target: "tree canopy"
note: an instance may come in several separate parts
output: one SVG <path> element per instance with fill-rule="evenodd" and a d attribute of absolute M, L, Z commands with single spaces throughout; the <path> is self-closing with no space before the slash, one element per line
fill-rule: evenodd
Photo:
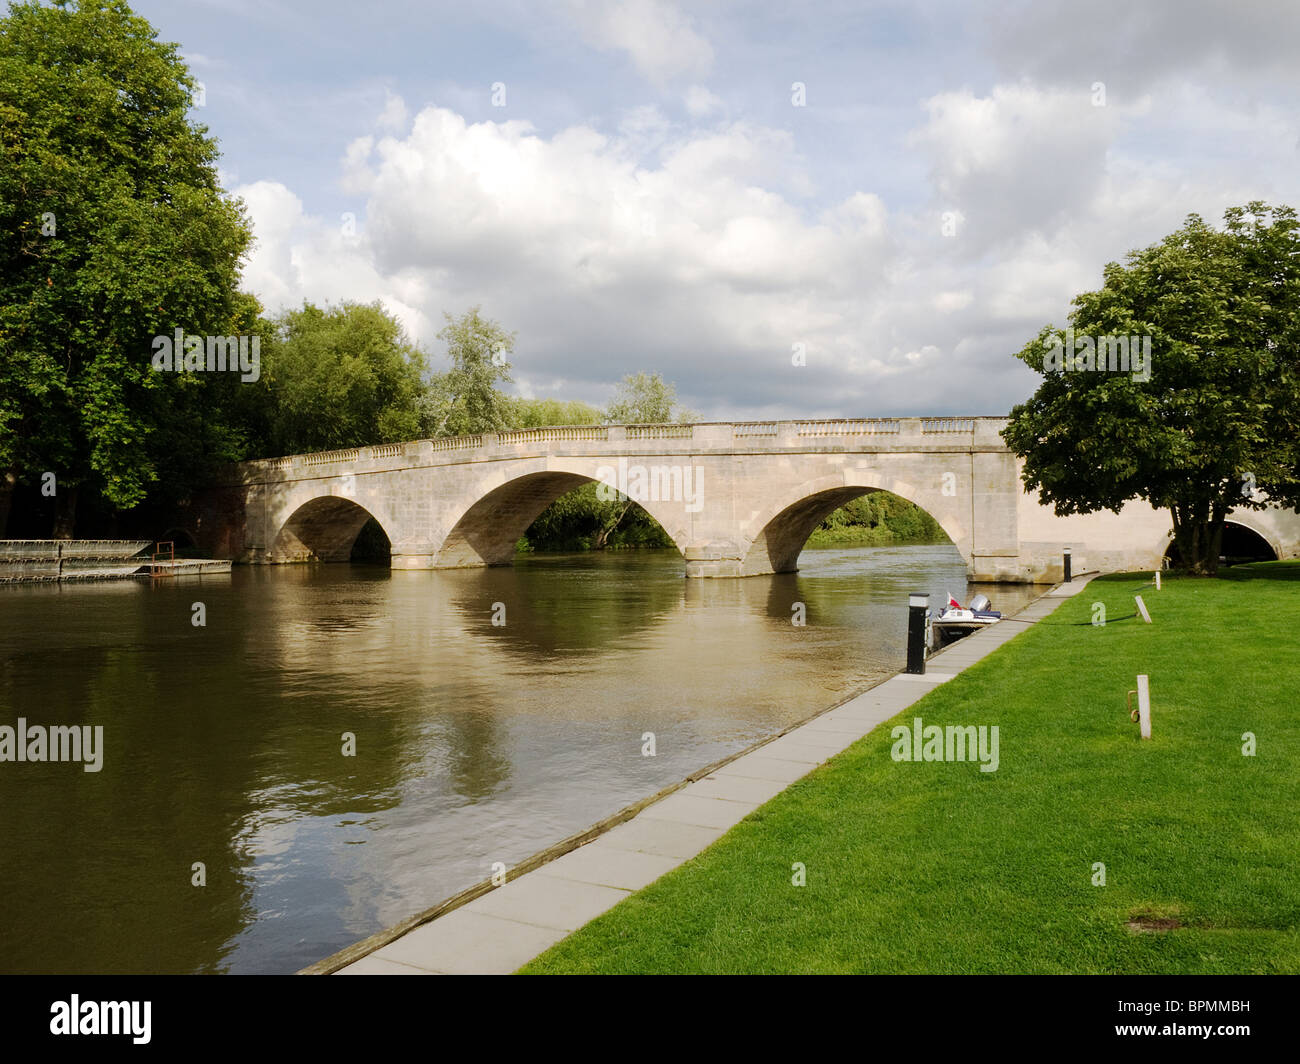
<path fill-rule="evenodd" d="M 66 535 L 78 486 L 89 484 L 115 507 L 138 505 L 163 472 L 191 454 L 150 445 L 164 418 L 174 424 L 211 404 L 205 395 L 213 375 L 159 374 L 150 366 L 151 338 L 181 328 L 191 334 L 230 335 L 242 309 L 236 299 L 236 277 L 252 236 L 241 203 L 224 195 L 216 177 L 217 142 L 188 117 L 194 83 L 174 44 L 159 42 L 149 22 L 134 15 L 122 0 L 80 0 L 74 5 L 14 4 L 0 23 L 0 470 L 0 519 L 6 516 L 11 489 L 17 480 L 55 471 Z"/>
<path fill-rule="evenodd" d="M 624 377 L 606 412 L 606 420 L 612 424 L 647 424 L 694 421 L 697 417 L 694 412 L 680 407 L 677 400 L 675 385 L 664 380 L 661 374 L 639 372 Z"/>
<path fill-rule="evenodd" d="M 1126 264 L 1107 264 L 1102 289 L 1077 295 L 1069 318 L 1073 353 L 1049 325 L 1016 356 L 1045 377 L 1033 398 L 1014 408 L 1003 438 L 1024 461 L 1024 482 L 1060 515 L 1118 509 L 1135 498 L 1171 513 L 1175 542 L 1182 561 L 1193 573 L 1215 573 L 1227 514 L 1233 507 L 1258 509 L 1270 503 L 1300 509 L 1300 227 L 1293 209 L 1256 202 L 1227 210 L 1221 230 L 1190 214 L 1181 229 L 1148 248 L 1128 253 Z M 1119 370 L 1117 337 L 1150 347 L 1150 365 Z"/>
<path fill-rule="evenodd" d="M 262 378 L 269 403 L 268 437 L 272 454 L 287 454 L 410 440 L 422 435 L 418 401 L 425 386 L 425 358 L 418 348 L 409 342 L 400 323 L 377 302 L 372 304 L 346 303 L 323 309 L 309 303 L 275 318 L 272 339 L 263 352 Z"/>

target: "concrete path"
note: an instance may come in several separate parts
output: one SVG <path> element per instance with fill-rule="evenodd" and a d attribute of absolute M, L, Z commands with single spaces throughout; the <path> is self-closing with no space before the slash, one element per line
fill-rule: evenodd
<path fill-rule="evenodd" d="M 446 914 L 419 926 L 335 974 L 509 974 L 628 896 L 704 850 L 755 809 L 874 729 L 1053 611 L 1063 599 L 1081 591 L 1091 574 L 1055 588 L 1013 617 L 964 638 L 929 659 L 925 676 L 900 674 L 664 798 L 596 839 Z"/>

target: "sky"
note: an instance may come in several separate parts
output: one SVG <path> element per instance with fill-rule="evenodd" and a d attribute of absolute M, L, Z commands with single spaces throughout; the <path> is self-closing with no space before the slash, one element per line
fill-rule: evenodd
<path fill-rule="evenodd" d="M 381 301 L 440 369 L 447 365 L 439 328 L 472 306 L 517 335 L 510 388 L 519 395 L 607 403 L 625 374 L 658 371 L 704 420 L 1004 414 L 1032 393 L 1039 378 L 1013 357 L 1047 323 L 1063 327 L 1074 295 L 1100 287 L 1104 266 L 1175 231 L 1191 213 L 1219 223 L 1226 208 L 1255 200 L 1300 206 L 1300 6 L 1288 0 L 911 1 L 904 3 L 575 0 L 444 3 L 439 0 L 136 0 L 133 7 L 179 48 L 204 92 L 194 115 L 220 141 L 222 186 L 244 200 L 257 237 L 243 280 L 271 313 L 304 302 Z"/>

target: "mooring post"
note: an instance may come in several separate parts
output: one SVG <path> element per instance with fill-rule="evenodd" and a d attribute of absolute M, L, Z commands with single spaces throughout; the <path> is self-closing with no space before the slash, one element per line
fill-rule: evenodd
<path fill-rule="evenodd" d="M 1064 581 L 1067 583 L 1072 582 L 1072 548 L 1068 546 L 1063 548 L 1063 559 Z"/>
<path fill-rule="evenodd" d="M 928 612 L 929 593 L 909 593 L 909 607 L 906 673 L 920 675 L 925 673 L 926 635 L 926 624 Z"/>

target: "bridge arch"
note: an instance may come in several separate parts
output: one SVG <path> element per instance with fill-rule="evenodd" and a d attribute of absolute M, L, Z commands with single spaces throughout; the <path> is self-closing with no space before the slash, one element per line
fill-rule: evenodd
<path fill-rule="evenodd" d="M 271 546 L 271 561 L 276 562 L 322 561 L 327 562 L 348 561 L 359 534 L 368 521 L 374 519 L 392 544 L 392 533 L 381 517 L 352 499 L 336 495 L 326 495 L 313 498 L 297 506 L 281 524 Z"/>
<path fill-rule="evenodd" d="M 1223 554 L 1229 558 L 1233 557 L 1233 542 L 1240 547 L 1254 546 L 1261 559 L 1265 550 L 1272 553 L 1272 561 L 1284 558 L 1283 547 L 1264 522 L 1252 519 L 1249 512 L 1243 514 L 1233 511 L 1224 522 Z M 1176 545 L 1172 534 L 1165 534 L 1160 556 L 1163 562 L 1176 557 Z"/>
<path fill-rule="evenodd" d="M 957 548 L 970 569 L 972 560 L 966 527 L 955 517 L 953 506 L 936 505 L 936 499 L 929 499 L 909 485 L 886 475 L 862 478 L 833 475 L 807 482 L 779 497 L 750 524 L 757 532 L 744 549 L 740 576 L 796 571 L 799 554 L 810 536 L 831 513 L 855 499 L 875 491 L 888 491 L 925 510 L 937 523 Z M 956 498 L 947 498 L 946 503 L 956 503 Z"/>
<path fill-rule="evenodd" d="M 562 496 L 585 483 L 601 481 L 596 474 L 609 463 L 591 461 L 571 463 L 550 462 L 546 468 L 522 473 L 499 482 L 481 485 L 473 494 L 474 500 L 457 514 L 435 557 L 435 568 L 455 568 L 506 565 L 513 561 L 516 543 L 537 517 Z M 637 499 L 637 504 L 662 527 L 680 551 L 684 552 L 688 539 L 688 528 L 679 504 Z"/>

